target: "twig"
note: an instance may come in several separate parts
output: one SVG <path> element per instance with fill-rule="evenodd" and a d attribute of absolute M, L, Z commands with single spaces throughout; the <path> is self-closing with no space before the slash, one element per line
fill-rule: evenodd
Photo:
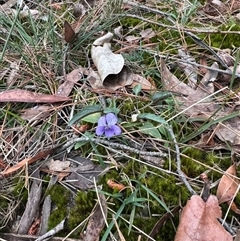
<path fill-rule="evenodd" d="M 166 157 L 167 155 L 167 154 L 160 151 L 156 152 L 146 151 L 142 151 L 138 149 L 130 147 L 126 145 L 108 141 L 106 140 L 98 139 L 98 138 L 80 137 L 82 138 L 75 138 L 69 141 L 61 147 L 61 150 L 64 150 L 78 142 L 83 142 L 87 141 L 92 142 L 98 144 L 102 144 L 110 147 L 119 149 L 142 155 L 155 156 L 162 157 Z"/>
<path fill-rule="evenodd" d="M 177 167 L 177 171 L 179 175 L 180 178 L 187 188 L 192 195 L 197 195 L 197 194 L 192 188 L 188 182 L 185 175 L 184 174 L 181 169 L 181 165 L 180 152 L 179 147 L 176 140 L 175 136 L 171 127 L 172 126 L 168 126 L 167 128 L 171 136 L 175 146 L 176 154 Z"/>
<path fill-rule="evenodd" d="M 59 223 L 59 224 L 49 231 L 40 237 L 35 240 L 36 241 L 41 241 L 46 239 L 47 238 L 52 236 L 60 231 L 64 228 L 65 218 Z"/>
<path fill-rule="evenodd" d="M 236 232 L 225 222 L 226 221 L 220 218 L 218 218 L 218 220 L 221 224 L 230 234 L 234 236 L 235 234 L 236 236 Z"/>

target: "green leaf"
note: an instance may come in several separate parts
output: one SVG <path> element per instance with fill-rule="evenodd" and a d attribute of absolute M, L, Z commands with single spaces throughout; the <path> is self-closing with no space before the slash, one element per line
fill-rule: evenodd
<path fill-rule="evenodd" d="M 162 101 L 169 97 L 170 97 L 174 94 L 170 92 L 165 92 L 165 91 L 163 92 L 155 92 L 152 96 L 152 100 L 153 104 L 155 104 L 159 102 L 160 101 Z"/>
<path fill-rule="evenodd" d="M 139 119 L 146 119 L 155 121 L 159 123 L 166 124 L 168 123 L 161 117 L 157 115 L 149 113 L 143 113 L 141 114 L 140 114 L 136 117 Z"/>
<path fill-rule="evenodd" d="M 95 113 L 85 116 L 87 117 L 82 118 L 83 121 L 95 124 L 95 122 L 96 124 L 101 116 L 101 113 L 99 112 L 96 113 Z"/>
<path fill-rule="evenodd" d="M 106 107 L 108 108 L 104 108 L 104 112 L 103 110 L 104 114 L 110 113 L 114 113 L 116 116 L 118 114 L 120 110 L 118 108 L 112 107 Z"/>
<path fill-rule="evenodd" d="M 77 121 L 91 114 L 97 113 L 98 112 L 102 112 L 102 107 L 99 105 L 91 105 L 93 106 L 88 106 L 84 108 L 79 112 L 70 120 L 68 125 L 70 126 Z"/>
<path fill-rule="evenodd" d="M 144 126 L 139 127 L 139 131 L 144 134 L 150 135 L 156 138 L 157 138 L 161 139 L 161 135 L 157 128 L 151 123 L 150 122 L 146 122 L 142 125 Z"/>
<path fill-rule="evenodd" d="M 75 151 L 76 150 L 88 143 L 88 141 L 83 141 L 85 142 L 77 142 L 74 146 Z"/>
<path fill-rule="evenodd" d="M 142 85 L 140 84 L 138 84 L 134 86 L 133 89 L 134 94 L 137 95 L 139 94 L 142 88 Z"/>
<path fill-rule="evenodd" d="M 135 216 L 136 208 L 136 206 L 133 206 L 130 214 L 129 224 L 128 231 L 128 236 L 130 234 L 134 220 Z"/>

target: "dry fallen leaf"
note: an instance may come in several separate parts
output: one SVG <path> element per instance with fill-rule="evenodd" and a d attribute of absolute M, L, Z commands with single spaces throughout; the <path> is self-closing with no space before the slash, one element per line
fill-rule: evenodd
<path fill-rule="evenodd" d="M 26 166 L 24 165 L 28 165 L 47 156 L 57 150 L 58 147 L 57 147 L 50 149 L 42 151 L 41 151 L 34 156 L 29 158 L 26 158 L 16 164 L 1 172 L 0 173 L 0 177 L 5 177 L 12 174 L 13 173 L 22 168 Z"/>
<path fill-rule="evenodd" d="M 65 170 L 69 168 L 71 163 L 69 162 L 71 161 L 66 161 L 54 160 L 52 159 L 44 163 L 43 167 L 48 167 L 49 170 L 54 171 L 60 172 Z"/>
<path fill-rule="evenodd" d="M 124 189 L 125 187 L 123 184 L 119 183 L 116 182 L 110 179 L 107 181 L 107 185 L 113 189 L 116 190 L 120 191 Z"/>
<path fill-rule="evenodd" d="M 148 39 L 152 38 L 156 36 L 156 33 L 151 29 L 153 28 L 149 28 L 145 29 L 141 31 L 140 32 L 141 37 L 144 39 Z"/>
<path fill-rule="evenodd" d="M 223 106 L 220 101 L 220 105 L 211 95 L 215 94 L 214 93 L 214 87 L 213 82 L 216 78 L 218 74 L 217 71 L 218 67 L 217 63 L 213 63 L 212 68 L 207 70 L 199 85 L 196 90 L 192 88 L 186 84 L 182 82 L 174 75 L 170 72 L 166 66 L 165 62 L 161 59 L 161 71 L 162 81 L 166 90 L 176 92 L 182 94 L 174 97 L 179 105 L 178 109 L 179 108 L 183 113 L 192 118 L 197 118 L 201 117 L 203 121 L 204 120 L 216 120 L 230 115 L 233 111 L 232 107 Z M 214 128 L 214 133 L 218 138 L 224 142 L 228 141 L 230 143 L 234 145 L 240 145 L 240 120 L 239 116 L 233 115 L 234 116 L 224 121 L 219 121 L 217 125 L 213 125 L 209 128 Z M 232 94 L 230 91 L 227 93 Z"/>
<path fill-rule="evenodd" d="M 219 201 L 219 204 L 232 200 L 238 188 L 239 182 L 239 181 L 236 176 L 236 163 L 235 163 L 227 169 L 225 173 L 222 177 L 218 186 L 217 192 L 216 195 Z"/>
<path fill-rule="evenodd" d="M 211 15 L 212 16 L 222 16 L 225 14 L 230 14 L 237 10 L 239 10 L 240 6 L 240 2 L 235 0 L 228 1 L 212 0 L 207 0 L 205 6 L 203 7 L 203 11 L 207 14 Z"/>
<path fill-rule="evenodd" d="M 156 90 L 156 86 L 154 82 L 152 83 L 144 77 L 140 75 L 136 74 L 132 74 L 133 82 L 131 85 L 132 88 L 137 85 L 140 84 L 141 84 L 141 89 L 145 91 L 154 91 Z"/>
<path fill-rule="evenodd" d="M 215 105 L 216 104 L 211 102 L 211 98 L 207 98 L 205 101 L 200 101 L 212 94 L 213 88 L 212 89 L 213 84 L 211 82 L 207 85 L 203 84 L 196 89 L 196 90 L 191 88 L 191 87 L 186 84 L 182 82 L 174 75 L 169 71 L 163 59 L 161 61 L 161 72 L 162 80 L 164 85 L 167 90 L 182 94 L 181 96 L 177 96 L 176 99 L 179 103 L 180 107 L 181 110 L 185 110 L 184 113 L 190 116 L 195 117 L 204 113 L 211 113 L 215 108 L 214 109 Z M 198 101 L 202 102 L 197 104 Z M 191 108 L 189 107 L 192 106 Z"/>
<path fill-rule="evenodd" d="M 49 115 L 52 110 L 53 112 L 53 107 L 48 105 L 37 105 L 39 106 L 35 106 L 32 108 L 25 109 L 20 111 L 22 114 L 21 113 L 21 118 L 25 120 L 32 121 L 40 120 L 44 119 Z"/>
<path fill-rule="evenodd" d="M 58 87 L 57 94 L 63 96 L 68 97 L 70 93 L 72 90 L 74 86 L 82 77 L 81 67 L 77 68 L 79 69 L 74 69 L 73 71 L 66 75 L 66 81 Z"/>
<path fill-rule="evenodd" d="M 205 203 L 200 196 L 194 194 L 183 209 L 180 221 L 174 241 L 233 241 L 233 237 L 224 229 L 217 219 L 222 217 L 222 212 L 219 206 L 217 197 L 210 194 L 210 196 Z"/>
<path fill-rule="evenodd" d="M 72 100 L 70 98 L 58 95 L 51 95 L 38 93 L 20 89 L 13 89 L 11 90 L 7 90 L 0 92 L 0 102 L 18 102 L 37 103 L 51 103 L 68 101 Z"/>

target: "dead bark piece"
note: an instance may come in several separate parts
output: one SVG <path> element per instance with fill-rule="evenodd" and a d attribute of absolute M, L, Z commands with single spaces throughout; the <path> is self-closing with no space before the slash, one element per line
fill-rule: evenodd
<path fill-rule="evenodd" d="M 48 220 L 50 216 L 51 210 L 51 198 L 49 194 L 44 200 L 42 210 L 42 214 L 40 226 L 39 231 L 39 235 L 42 235 L 46 233 L 48 228 Z"/>
<path fill-rule="evenodd" d="M 37 172 L 36 175 L 35 179 L 33 180 L 29 194 L 28 199 L 25 210 L 21 219 L 20 223 L 17 234 L 27 234 L 39 210 L 40 203 L 42 191 L 42 180 L 40 180 L 39 172 Z"/>
<path fill-rule="evenodd" d="M 238 189 L 239 181 L 236 176 L 236 163 L 235 163 L 227 169 L 225 173 L 222 177 L 218 186 L 217 192 L 216 195 L 219 201 L 219 204 L 232 200 L 235 195 L 235 194 Z"/>
<path fill-rule="evenodd" d="M 233 237 L 228 233 L 218 221 L 217 219 L 222 217 L 222 212 L 219 206 L 216 196 L 211 195 L 205 203 L 199 195 L 193 195 L 184 208 L 182 212 L 181 218 L 174 241 L 229 241 L 233 241 Z"/>
<path fill-rule="evenodd" d="M 65 220 L 67 219 L 63 219 L 60 223 L 43 235 L 37 238 L 35 241 L 42 241 L 50 239 L 48 238 L 54 235 L 60 231 L 64 229 Z"/>
<path fill-rule="evenodd" d="M 100 204 L 98 204 L 93 214 L 90 218 L 87 227 L 86 232 L 84 236 L 83 241 L 98 241 L 102 230 L 104 228 L 105 224 L 104 215 L 106 218 L 107 214 L 107 205 L 105 197 L 103 194 L 99 194 L 100 201 L 101 203 L 102 208 L 101 210 Z M 103 214 L 102 212 L 103 210 Z"/>

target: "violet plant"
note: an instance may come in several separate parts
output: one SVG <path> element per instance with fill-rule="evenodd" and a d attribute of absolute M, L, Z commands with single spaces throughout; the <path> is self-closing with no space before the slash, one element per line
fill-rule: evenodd
<path fill-rule="evenodd" d="M 121 128 L 117 125 L 118 119 L 116 115 L 112 113 L 109 113 L 104 116 L 101 116 L 98 121 L 98 125 L 96 129 L 96 135 L 101 136 L 99 135 L 104 135 L 108 138 L 110 138 L 114 136 L 122 134 L 121 133 Z"/>

